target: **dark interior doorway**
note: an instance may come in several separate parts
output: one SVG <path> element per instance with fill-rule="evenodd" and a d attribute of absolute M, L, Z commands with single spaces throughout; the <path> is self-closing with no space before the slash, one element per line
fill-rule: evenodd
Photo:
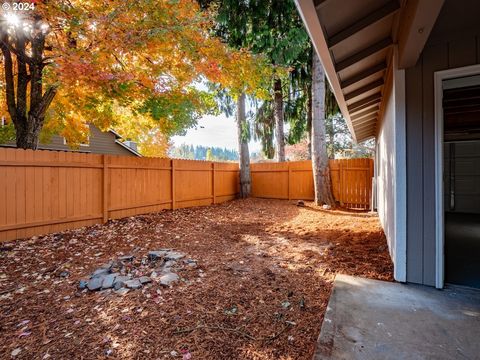
<path fill-rule="evenodd" d="M 444 172 L 445 246 L 445 281 L 449 283 L 480 288 L 480 85 L 455 88 L 445 88 L 443 97 L 444 117 Z"/>

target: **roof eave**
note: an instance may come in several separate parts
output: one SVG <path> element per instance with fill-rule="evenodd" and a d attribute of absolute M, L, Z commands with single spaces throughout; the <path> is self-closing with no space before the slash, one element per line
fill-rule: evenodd
<path fill-rule="evenodd" d="M 331 86 L 341 112 L 345 120 L 355 142 L 357 142 L 356 134 L 353 128 L 351 119 L 348 111 L 347 106 L 334 65 L 324 33 L 317 15 L 315 6 L 313 0 L 295 0 L 297 8 L 308 32 L 317 53 L 324 68 L 327 79 Z"/>
<path fill-rule="evenodd" d="M 138 152 L 133 149 L 127 145 L 118 140 L 115 140 L 115 143 L 123 147 L 132 153 L 139 157 L 142 157 L 142 155 Z"/>

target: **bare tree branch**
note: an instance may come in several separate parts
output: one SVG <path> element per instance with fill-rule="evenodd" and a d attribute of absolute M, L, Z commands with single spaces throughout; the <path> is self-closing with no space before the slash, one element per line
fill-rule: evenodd
<path fill-rule="evenodd" d="M 58 89 L 58 85 L 51 85 L 43 95 L 40 101 L 35 108 L 31 110 L 32 114 L 37 118 L 42 119 L 45 115 L 46 111 L 49 107 L 53 100 L 56 94 Z"/>

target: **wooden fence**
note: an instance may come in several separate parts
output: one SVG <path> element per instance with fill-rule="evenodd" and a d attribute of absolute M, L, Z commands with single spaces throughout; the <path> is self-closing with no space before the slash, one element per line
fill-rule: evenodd
<path fill-rule="evenodd" d="M 314 188 L 311 161 L 300 161 L 298 162 L 270 163 L 259 163 L 251 165 L 252 177 L 252 194 L 254 197 L 283 199 L 296 199 L 313 200 L 314 196 Z M 333 191 L 335 199 L 343 206 L 350 208 L 365 209 L 370 208 L 371 195 L 372 189 L 373 165 L 373 159 L 341 159 L 339 160 L 330 160 L 330 167 Z"/>
<path fill-rule="evenodd" d="M 214 204 L 235 198 L 238 191 L 238 164 L 183 160 L 141 158 L 61 152 L 24 150 L 0 148 L 0 241 L 27 237 L 91 225 L 112 219 L 168 209 Z"/>
<path fill-rule="evenodd" d="M 69 152 L 39 151 L 0 148 L 0 241 L 10 240 L 87 226 L 113 219 L 162 210 L 214 204 L 234 199 L 239 191 L 238 164 L 201 161 L 161 159 L 73 153 Z M 312 200 L 314 195 L 313 179 L 310 161 L 252 164 L 252 196 L 264 198 Z M 369 208 L 371 193 L 371 179 L 373 175 L 373 159 L 354 159 L 350 160 L 330 160 L 334 196 L 343 206 L 354 208 Z"/>

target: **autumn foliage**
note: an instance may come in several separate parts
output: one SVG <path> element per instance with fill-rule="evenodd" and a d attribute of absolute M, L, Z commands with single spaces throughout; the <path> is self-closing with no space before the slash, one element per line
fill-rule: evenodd
<path fill-rule="evenodd" d="M 199 84 L 209 81 L 236 92 L 244 91 L 255 94 L 262 91 L 262 82 L 269 77 L 269 69 L 261 57 L 255 57 L 245 50 L 232 50 L 211 34 L 212 18 L 210 13 L 200 10 L 195 0 L 124 1 L 94 0 L 37 1 L 34 11 L 4 12 L 1 23 L 2 47 L 12 55 L 15 87 L 21 82 L 17 69 L 26 63 L 29 69 L 36 37 L 42 36 L 44 41 L 41 57 L 43 94 L 53 88 L 56 94 L 44 115 L 41 126 L 44 134 L 60 133 L 73 144 L 81 141 L 87 136 L 88 122 L 104 129 L 114 126 L 123 136 L 139 139 L 154 139 L 159 146 L 148 152 L 158 155 L 165 152 L 169 137 L 194 125 L 201 115 L 215 111 L 214 98 Z M 6 90 L 5 82 L 6 68 L 2 65 L 2 84 L 1 115 L 14 120 L 5 98 Z M 29 119 L 29 104 L 25 110 L 25 119 Z"/>

